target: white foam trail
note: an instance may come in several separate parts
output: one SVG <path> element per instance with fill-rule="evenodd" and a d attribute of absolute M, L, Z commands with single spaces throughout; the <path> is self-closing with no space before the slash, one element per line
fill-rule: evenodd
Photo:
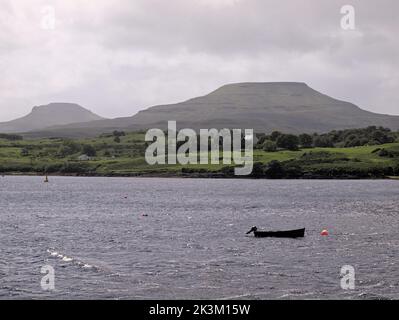
<path fill-rule="evenodd" d="M 65 262 L 72 262 L 72 261 L 80 267 L 84 269 L 93 269 L 91 268 L 100 269 L 97 267 L 92 265 L 75 259 L 62 254 L 56 251 L 55 251 L 48 249 L 47 248 L 47 252 L 53 257 L 59 258 L 60 259 Z"/>
<path fill-rule="evenodd" d="M 68 262 L 73 261 L 73 259 L 66 256 L 65 255 L 62 259 L 63 261 Z"/>
<path fill-rule="evenodd" d="M 47 249 L 47 251 L 50 255 L 55 257 L 60 255 L 57 251 L 53 251 L 49 249 Z"/>

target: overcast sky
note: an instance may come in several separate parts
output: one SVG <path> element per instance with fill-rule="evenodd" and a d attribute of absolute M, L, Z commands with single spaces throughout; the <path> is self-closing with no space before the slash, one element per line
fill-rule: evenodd
<path fill-rule="evenodd" d="M 365 109 L 380 113 L 399 114 L 399 21 L 398 16 L 399 0 L 338 1 L 334 0 L 151 0 L 59 0 L 1 0 L 0 21 L 0 122 L 27 114 L 33 106 L 53 102 L 75 102 L 103 116 L 109 117 L 128 116 L 153 105 L 177 102 L 209 92 L 226 83 L 254 81 L 299 81 L 336 98 L 350 101 Z M 351 4 L 355 9 L 355 30 L 341 29 L 341 6 Z M 55 25 L 52 18 L 54 8 Z"/>

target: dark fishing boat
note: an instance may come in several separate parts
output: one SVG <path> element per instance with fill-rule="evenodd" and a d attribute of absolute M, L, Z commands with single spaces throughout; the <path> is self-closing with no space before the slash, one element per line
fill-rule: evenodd
<path fill-rule="evenodd" d="M 268 237 L 287 238 L 295 238 L 304 237 L 305 232 L 305 228 L 292 230 L 282 231 L 258 231 L 257 227 L 256 226 L 252 227 L 250 231 L 246 233 L 249 234 L 252 232 L 254 232 L 255 237 Z"/>

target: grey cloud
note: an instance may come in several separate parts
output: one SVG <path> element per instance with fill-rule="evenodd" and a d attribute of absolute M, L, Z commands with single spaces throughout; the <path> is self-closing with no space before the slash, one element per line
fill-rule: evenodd
<path fill-rule="evenodd" d="M 346 3 L 336 0 L 323 2 L 316 0 L 279 1 L 275 0 L 139 0 L 93 1 L 5 0 L 0 15 L 0 69 L 3 75 L 0 84 L 1 99 L 0 104 L 0 120 L 6 120 L 27 112 L 31 106 L 58 100 L 77 102 L 105 116 L 112 117 L 130 115 L 145 107 L 160 103 L 175 102 L 206 93 L 227 82 L 254 81 L 302 81 L 330 95 L 353 102 L 364 108 L 377 112 L 399 114 L 397 103 L 399 41 L 397 35 L 399 22 L 395 14 L 399 8 L 399 3 L 394 0 L 355 0 L 350 2 L 356 9 L 357 30 L 344 32 L 340 27 L 340 7 Z M 56 10 L 57 28 L 51 31 L 40 29 L 41 7 L 52 4 Z"/>

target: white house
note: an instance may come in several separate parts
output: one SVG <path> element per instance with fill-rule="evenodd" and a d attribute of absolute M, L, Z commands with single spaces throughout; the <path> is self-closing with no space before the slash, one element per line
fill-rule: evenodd
<path fill-rule="evenodd" d="M 87 156 L 89 155 L 83 154 L 79 156 L 78 159 L 80 161 L 87 161 L 91 160 L 91 157 Z"/>

